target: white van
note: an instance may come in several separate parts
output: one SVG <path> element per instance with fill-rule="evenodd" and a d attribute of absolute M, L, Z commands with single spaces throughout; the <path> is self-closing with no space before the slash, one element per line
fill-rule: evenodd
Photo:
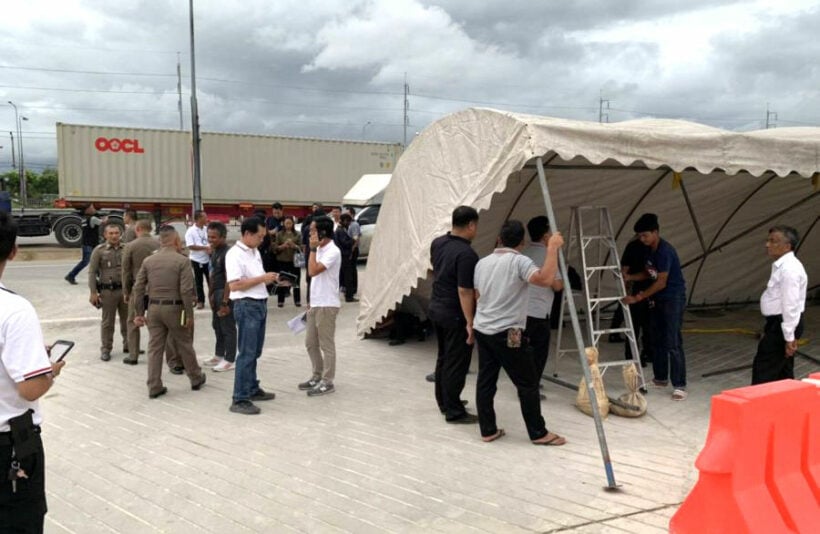
<path fill-rule="evenodd" d="M 359 223 L 362 233 L 359 244 L 359 257 L 364 259 L 368 256 L 370 244 L 374 233 L 384 193 L 391 179 L 392 174 L 364 174 L 344 196 L 342 204 L 347 207 L 353 207 L 356 211 L 355 220 Z"/>

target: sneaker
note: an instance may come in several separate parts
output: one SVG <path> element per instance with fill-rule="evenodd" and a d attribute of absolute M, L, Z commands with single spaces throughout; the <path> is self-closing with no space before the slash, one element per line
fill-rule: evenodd
<path fill-rule="evenodd" d="M 312 378 L 302 383 L 298 384 L 298 390 L 310 390 L 316 387 L 320 383 L 320 379 L 316 378 Z"/>
<path fill-rule="evenodd" d="M 322 380 L 313 388 L 306 392 L 308 396 L 319 396 L 331 393 L 335 391 L 334 385 L 331 382 L 330 384 Z"/>
<path fill-rule="evenodd" d="M 257 392 L 251 396 L 251 401 L 267 401 L 275 399 L 275 393 L 271 392 L 265 392 L 263 389 L 259 388 Z"/>
<path fill-rule="evenodd" d="M 235 362 L 230 362 L 226 360 L 222 360 L 219 364 L 213 367 L 213 372 L 224 372 L 233 371 L 235 368 Z"/>
<path fill-rule="evenodd" d="M 201 364 L 202 366 L 213 367 L 218 365 L 223 362 L 223 358 L 219 356 L 215 356 L 213 357 L 203 361 Z"/>
<path fill-rule="evenodd" d="M 682 401 L 686 399 L 688 395 L 687 391 L 683 389 L 677 388 L 673 391 L 671 398 L 675 401 Z"/>
<path fill-rule="evenodd" d="M 240 402 L 235 402 L 230 406 L 229 411 L 236 413 L 247 415 L 253 415 L 261 413 L 261 409 L 249 401 L 238 401 Z"/>

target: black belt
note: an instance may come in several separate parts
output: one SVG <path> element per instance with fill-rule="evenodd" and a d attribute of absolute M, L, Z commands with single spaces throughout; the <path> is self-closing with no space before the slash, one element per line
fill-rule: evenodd
<path fill-rule="evenodd" d="M 13 444 L 12 438 L 12 434 L 9 430 L 8 432 L 0 432 L 0 446 L 9 446 Z M 41 427 L 36 424 L 33 428 L 33 432 L 36 434 L 41 434 Z"/>
<path fill-rule="evenodd" d="M 105 290 L 119 290 L 123 288 L 122 284 L 113 283 L 111 284 L 98 284 L 98 289 Z"/>
<path fill-rule="evenodd" d="M 265 302 L 269 299 L 265 298 L 258 298 L 260 299 L 249 297 L 242 297 L 244 298 L 234 299 L 230 299 L 239 301 L 246 300 L 260 302 Z"/>
<path fill-rule="evenodd" d="M 151 304 L 160 305 L 183 305 L 183 301 L 179 300 L 171 300 L 149 299 L 149 303 Z"/>

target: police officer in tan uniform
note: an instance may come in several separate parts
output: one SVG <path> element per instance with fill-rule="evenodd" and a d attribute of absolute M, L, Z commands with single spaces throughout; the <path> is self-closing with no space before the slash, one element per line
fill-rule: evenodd
<path fill-rule="evenodd" d="M 136 279 L 144 260 L 160 248 L 160 243 L 151 236 L 152 225 L 149 220 L 141 219 L 136 222 L 134 230 L 136 238 L 124 246 L 122 269 L 123 294 L 128 306 L 127 334 L 128 340 L 129 355 L 123 359 L 123 363 L 133 365 L 138 364 L 138 357 L 141 352 L 140 347 L 140 329 L 133 323 L 136 316 L 135 300 L 131 296 Z"/>
<path fill-rule="evenodd" d="M 101 336 L 101 354 L 100 358 L 104 361 L 109 361 L 111 357 L 116 315 L 119 314 L 120 330 L 123 340 L 123 349 L 126 353 L 128 346 L 126 328 L 127 306 L 123 299 L 122 284 L 122 265 L 123 247 L 121 243 L 121 228 L 117 225 L 113 223 L 106 225 L 104 235 L 106 242 L 99 245 L 93 250 L 89 264 L 89 272 L 88 283 L 90 291 L 89 302 L 94 306 L 102 309 Z"/>
<path fill-rule="evenodd" d="M 136 211 L 132 209 L 127 209 L 123 215 L 123 221 L 125 229 L 122 239 L 123 244 L 127 244 L 136 239 L 137 237 L 136 228 L 137 216 Z"/>
<path fill-rule="evenodd" d="M 136 316 L 134 321 L 137 326 L 148 325 L 149 334 L 148 355 L 148 380 L 149 398 L 156 398 L 168 392 L 162 383 L 162 354 L 169 341 L 177 350 L 193 390 L 199 390 L 206 380 L 197 361 L 193 345 L 193 320 L 194 278 L 188 261 L 181 253 L 182 245 L 179 235 L 172 226 L 163 226 L 160 230 L 160 250 L 144 260 L 130 298 L 135 300 Z M 146 323 L 144 295 L 148 295 L 148 317 Z"/>

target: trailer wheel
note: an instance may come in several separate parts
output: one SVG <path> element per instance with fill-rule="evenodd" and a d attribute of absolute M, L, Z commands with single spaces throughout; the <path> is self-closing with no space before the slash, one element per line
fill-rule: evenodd
<path fill-rule="evenodd" d="M 53 229 L 57 241 L 64 247 L 76 248 L 81 246 L 82 240 L 82 220 L 76 217 L 65 217 L 55 222 Z"/>

